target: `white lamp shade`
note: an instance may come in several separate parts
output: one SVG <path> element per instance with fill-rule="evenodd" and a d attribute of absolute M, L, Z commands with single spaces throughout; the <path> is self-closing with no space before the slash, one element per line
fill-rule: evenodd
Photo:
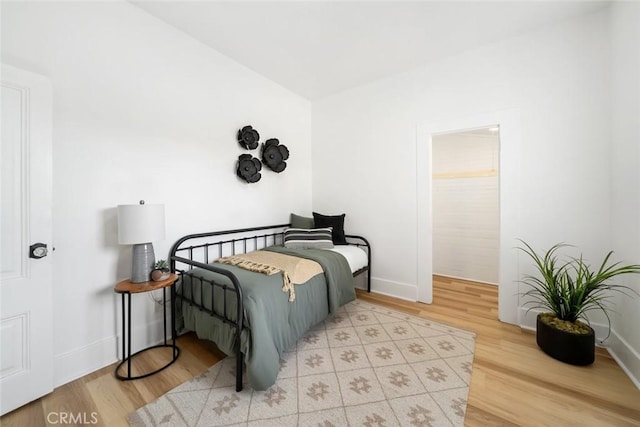
<path fill-rule="evenodd" d="M 136 244 L 147 243 L 164 239 L 165 235 L 165 226 L 164 205 L 156 204 L 137 204 L 135 205 L 118 205 L 118 240 L 120 244 Z"/>

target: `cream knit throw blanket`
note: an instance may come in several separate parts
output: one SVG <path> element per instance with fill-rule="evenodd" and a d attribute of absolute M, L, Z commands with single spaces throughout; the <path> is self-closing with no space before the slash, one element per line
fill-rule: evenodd
<path fill-rule="evenodd" d="M 314 276 L 323 272 L 322 267 L 316 262 L 311 260 L 269 251 L 263 251 L 259 250 L 244 254 L 220 258 L 216 262 L 232 265 L 248 270 L 268 275 L 270 275 L 282 272 L 283 280 L 282 292 L 289 292 L 289 302 L 295 301 L 295 294 L 294 285 L 303 284 Z"/>

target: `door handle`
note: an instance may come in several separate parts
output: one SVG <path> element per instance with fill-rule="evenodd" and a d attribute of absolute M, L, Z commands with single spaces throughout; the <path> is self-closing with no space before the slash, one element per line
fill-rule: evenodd
<path fill-rule="evenodd" d="M 35 259 L 40 259 L 46 257 L 48 253 L 47 245 L 42 243 L 35 243 L 30 246 L 29 251 L 29 257 Z"/>

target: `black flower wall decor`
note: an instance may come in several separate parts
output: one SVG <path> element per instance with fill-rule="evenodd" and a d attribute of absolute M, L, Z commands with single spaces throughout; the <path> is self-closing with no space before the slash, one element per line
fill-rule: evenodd
<path fill-rule="evenodd" d="M 286 169 L 287 165 L 285 161 L 289 158 L 289 151 L 287 147 L 279 144 L 279 139 L 273 138 L 267 140 L 262 146 L 262 160 L 272 171 L 279 173 Z"/>
<path fill-rule="evenodd" d="M 237 168 L 237 176 L 242 179 L 249 183 L 253 183 L 258 182 L 261 178 L 260 170 L 262 169 L 262 165 L 259 159 L 253 157 L 249 154 L 243 154 L 238 157 Z"/>
<path fill-rule="evenodd" d="M 237 139 L 240 145 L 244 148 L 248 150 L 252 150 L 257 148 L 259 143 L 259 134 L 253 127 L 249 125 L 250 126 L 244 126 L 242 129 L 238 130 Z"/>

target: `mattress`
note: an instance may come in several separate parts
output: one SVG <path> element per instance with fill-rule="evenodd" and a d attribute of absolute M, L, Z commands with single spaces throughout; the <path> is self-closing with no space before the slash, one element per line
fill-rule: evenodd
<path fill-rule="evenodd" d="M 335 248 L 327 249 L 339 253 L 345 257 L 348 263 L 352 273 L 354 273 L 359 270 L 367 266 L 368 260 L 367 253 L 361 248 L 357 246 L 351 245 L 337 245 L 333 247 Z"/>

